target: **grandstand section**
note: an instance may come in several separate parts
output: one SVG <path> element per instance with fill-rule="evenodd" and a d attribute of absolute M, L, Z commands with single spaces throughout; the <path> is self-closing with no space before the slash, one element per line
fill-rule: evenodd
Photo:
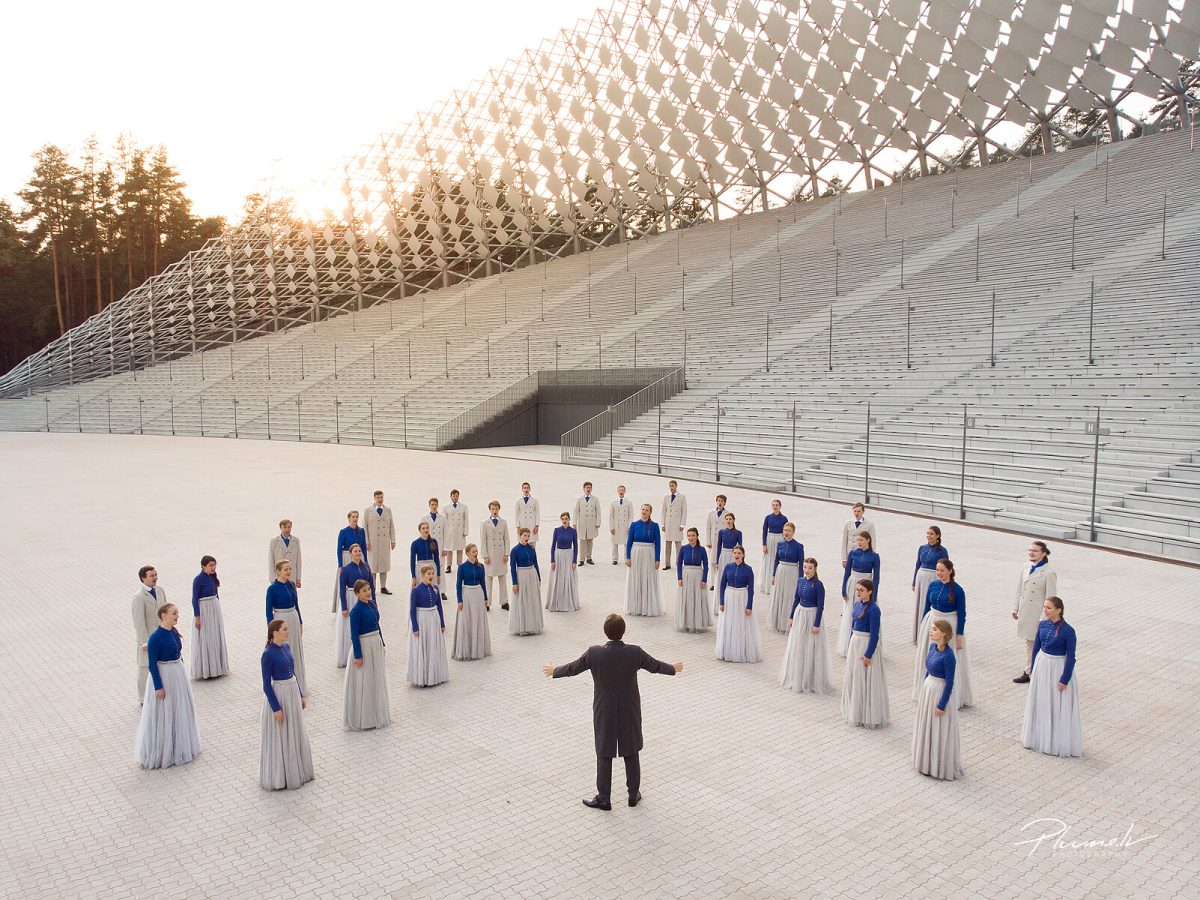
<path fill-rule="evenodd" d="M 836 498 L 868 495 L 872 503 L 1069 538 L 1089 539 L 1095 414 L 1101 412 L 1095 537 L 1102 543 L 1197 559 L 1195 454 L 1200 447 L 1195 269 L 1200 238 L 1200 159 L 1187 132 L 1173 133 L 991 166 L 703 225 L 552 262 L 154 366 L 0 404 L 6 428 L 190 434 L 437 448 L 437 427 L 532 372 L 685 365 L 688 390 L 619 429 L 612 439 L 614 467 L 647 471 L 663 467 L 686 476 Z M 589 446 L 564 448 L 567 461 L 608 466 L 610 440 L 605 436 Z M 961 465 L 966 405 L 967 466 Z M 868 471 L 867 402 L 872 414 Z"/>
<path fill-rule="evenodd" d="M 504 410 L 528 402 L 530 386 L 568 379 L 607 404 L 659 374 L 679 370 L 680 384 L 653 386 L 562 436 L 563 460 L 843 499 L 1200 561 L 1197 319 L 1194 284 L 1200 233 L 1200 156 L 1195 147 L 1200 20 L 1193 0 L 1147 3 L 960 0 L 839 3 L 826 0 L 625 0 L 513 60 L 348 160 L 335 179 L 341 210 L 305 220 L 289 199 L 276 200 L 1 377 L 0 428 L 196 435 L 446 449 L 500 425 Z"/>

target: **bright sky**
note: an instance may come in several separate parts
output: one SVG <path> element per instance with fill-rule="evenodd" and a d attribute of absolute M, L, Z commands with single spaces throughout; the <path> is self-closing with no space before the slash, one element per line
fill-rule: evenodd
<path fill-rule="evenodd" d="M 52 0 L 0 3 L 0 83 L 5 84 L 3 137 L 0 141 L 0 195 L 11 201 L 32 172 L 31 153 L 50 141 L 77 150 L 92 132 L 108 147 L 124 130 L 142 145 L 164 144 L 186 183 L 198 214 L 237 217 L 248 192 L 267 189 L 269 182 L 302 189 L 310 179 L 327 174 L 344 157 L 505 60 L 591 15 L 610 0 L 342 0 L 206 0 L 202 3 L 167 0 Z"/>

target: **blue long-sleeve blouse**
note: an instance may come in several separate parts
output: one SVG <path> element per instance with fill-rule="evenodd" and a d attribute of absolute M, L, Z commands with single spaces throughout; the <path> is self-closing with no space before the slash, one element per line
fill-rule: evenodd
<path fill-rule="evenodd" d="M 912 586 L 915 587 L 916 579 L 919 570 L 923 568 L 934 570 L 938 561 L 949 558 L 948 550 L 942 544 L 931 545 L 927 543 L 918 547 L 913 575 Z"/>
<path fill-rule="evenodd" d="M 279 711 L 281 706 L 272 684 L 272 680 L 279 681 L 286 680 L 294 676 L 294 660 L 290 644 L 286 643 L 278 645 L 273 642 L 268 643 L 261 657 L 261 668 L 263 684 L 263 691 L 273 712 Z"/>
<path fill-rule="evenodd" d="M 659 563 L 661 555 L 661 530 L 659 524 L 653 521 L 644 521 L 640 518 L 631 522 L 628 533 L 626 548 L 626 558 L 630 559 L 634 543 L 649 543 L 653 545 L 655 553 L 655 562 Z"/>
<path fill-rule="evenodd" d="M 848 565 L 844 571 L 842 585 L 842 597 L 848 597 L 846 592 L 851 571 L 861 574 L 869 574 L 874 584 L 873 600 L 878 600 L 880 584 L 880 557 L 875 551 L 860 548 L 853 548 L 848 555 Z"/>
<path fill-rule="evenodd" d="M 410 544 L 410 572 L 412 577 L 417 577 L 417 571 L 418 562 L 433 561 L 436 574 L 440 567 L 438 562 L 439 548 L 435 538 L 422 538 L 418 537 Z"/>
<path fill-rule="evenodd" d="M 468 560 L 460 564 L 457 571 L 457 599 L 458 603 L 463 603 L 463 586 L 481 586 L 485 602 L 488 602 L 486 571 L 484 565 L 477 563 L 472 563 Z"/>
<path fill-rule="evenodd" d="M 922 615 L 928 614 L 931 608 L 946 614 L 957 613 L 957 626 L 956 633 L 962 635 L 965 631 L 966 608 L 965 603 L 965 592 L 961 585 L 953 584 L 953 591 L 949 583 L 944 584 L 939 580 L 935 580 L 928 587 Z"/>
<path fill-rule="evenodd" d="M 956 657 L 948 643 L 944 650 L 939 650 L 936 643 L 931 642 L 926 660 L 926 666 L 927 676 L 945 678 L 945 683 L 937 707 L 944 711 L 950 698 L 953 687 L 956 671 Z"/>
<path fill-rule="evenodd" d="M 339 531 L 337 543 L 337 566 L 342 566 L 343 552 L 348 553 L 352 545 L 358 544 L 362 550 L 364 561 L 368 561 L 366 538 L 366 533 L 364 527 L 354 528 L 348 525 Z"/>
<path fill-rule="evenodd" d="M 722 550 L 731 550 L 737 546 L 743 546 L 743 535 L 740 529 L 731 529 L 723 528 L 718 531 L 714 551 L 718 557 Z"/>
<path fill-rule="evenodd" d="M 148 638 L 147 648 L 149 671 L 156 691 L 163 689 L 162 679 L 158 668 L 158 663 L 172 661 L 180 659 L 182 647 L 182 637 L 175 628 L 167 629 L 160 625 Z"/>
<path fill-rule="evenodd" d="M 762 529 L 762 545 L 766 546 L 768 534 L 782 534 L 783 528 L 788 520 L 786 516 L 781 513 L 777 514 L 771 513 L 764 518 Z"/>
<path fill-rule="evenodd" d="M 419 631 L 418 616 L 418 608 L 432 608 L 438 611 L 441 627 L 445 627 L 444 613 L 440 593 L 435 585 L 420 583 L 410 591 L 410 621 L 414 632 Z"/>
<path fill-rule="evenodd" d="M 372 606 L 377 600 L 373 576 L 369 566 L 364 562 L 360 564 L 352 562 L 341 568 L 340 608 L 344 611 L 348 610 L 354 602 L 353 587 L 357 580 L 366 580 L 371 586 Z M 347 602 L 347 592 L 350 592 L 351 599 Z"/>
<path fill-rule="evenodd" d="M 1059 680 L 1064 685 L 1069 684 L 1076 661 L 1076 632 L 1065 620 L 1055 623 L 1047 619 L 1039 622 L 1037 639 L 1034 643 L 1031 667 L 1039 652 L 1066 657 L 1063 673 Z"/>
<path fill-rule="evenodd" d="M 377 631 L 382 635 L 380 625 L 380 616 L 377 608 L 368 603 L 356 602 L 350 613 L 349 620 L 353 655 L 355 659 L 361 659 L 363 654 L 360 640 L 361 636 Z"/>
<path fill-rule="evenodd" d="M 804 558 L 804 548 L 802 544 L 793 538 L 792 540 L 781 540 L 776 547 L 776 554 L 772 572 L 772 576 L 776 573 L 781 562 L 800 564 Z"/>
<path fill-rule="evenodd" d="M 200 599 L 219 596 L 219 579 L 215 574 L 211 575 L 202 571 L 193 579 L 192 588 L 192 600 L 193 616 L 200 617 Z"/>
<path fill-rule="evenodd" d="M 709 559 L 705 548 L 698 544 L 694 547 L 689 544 L 684 544 L 678 552 L 676 566 L 677 580 L 682 581 L 683 577 L 683 567 L 688 566 L 701 566 L 701 583 L 707 583 L 709 573 Z"/>
<path fill-rule="evenodd" d="M 303 621 L 298 602 L 298 591 L 292 582 L 281 582 L 277 579 L 269 585 L 266 591 L 266 616 L 268 624 L 274 617 L 273 610 L 295 608 L 298 619 L 302 625 Z"/>
<path fill-rule="evenodd" d="M 724 606 L 726 587 L 735 588 L 747 587 L 747 609 L 753 609 L 754 592 L 754 576 L 752 567 L 744 563 L 727 563 L 722 572 L 719 590 L 719 599 L 720 605 Z"/>
<path fill-rule="evenodd" d="M 551 542 L 552 552 L 562 549 L 572 549 L 572 563 L 578 563 L 578 534 L 576 528 L 569 526 L 559 526 L 554 529 Z"/>
<path fill-rule="evenodd" d="M 509 553 L 511 579 L 514 586 L 518 585 L 518 577 L 517 572 L 519 568 L 532 566 L 540 577 L 540 569 L 538 565 L 536 550 L 531 544 L 516 544 Z"/>
<path fill-rule="evenodd" d="M 868 658 L 872 658 L 878 643 L 880 635 L 881 615 L 878 603 L 873 601 L 863 604 L 861 600 L 856 600 L 853 609 L 853 630 L 856 631 L 869 633 L 869 640 L 867 648 L 863 655 Z"/>
<path fill-rule="evenodd" d="M 817 609 L 813 623 L 814 627 L 821 627 L 825 600 L 825 591 L 823 583 L 815 577 L 811 579 L 802 576 L 798 580 L 789 619 L 794 618 L 797 606 Z"/>

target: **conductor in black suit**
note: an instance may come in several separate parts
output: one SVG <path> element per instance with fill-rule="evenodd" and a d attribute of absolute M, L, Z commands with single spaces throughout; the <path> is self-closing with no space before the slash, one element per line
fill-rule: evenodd
<path fill-rule="evenodd" d="M 611 614 L 604 621 L 604 631 L 609 640 L 604 646 L 591 646 L 577 661 L 561 666 L 545 665 L 543 674 L 556 678 L 574 676 L 588 670 L 592 672 L 594 687 L 593 713 L 597 764 L 597 795 L 592 799 L 582 801 L 585 806 L 611 811 L 610 797 L 613 757 L 620 756 L 624 759 L 630 807 L 634 807 L 641 800 L 639 751 L 643 748 L 640 697 L 636 675 L 640 669 L 653 673 L 673 675 L 682 671 L 682 661 L 670 664 L 656 660 L 638 646 L 625 644 L 622 640 L 626 626 L 621 615 Z"/>

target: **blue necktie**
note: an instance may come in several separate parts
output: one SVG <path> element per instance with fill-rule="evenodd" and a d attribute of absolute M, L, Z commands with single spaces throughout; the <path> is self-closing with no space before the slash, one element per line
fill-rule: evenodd
<path fill-rule="evenodd" d="M 526 504 L 528 503 L 529 499 L 529 497 L 524 497 L 523 499 Z"/>
<path fill-rule="evenodd" d="M 286 547 L 290 546 L 290 537 L 283 535 L 280 536 Z"/>
<path fill-rule="evenodd" d="M 435 512 L 431 513 L 431 519 L 432 521 L 436 521 L 437 514 L 438 513 Z"/>
<path fill-rule="evenodd" d="M 619 501 L 619 504 L 622 505 L 623 505 L 623 499 L 622 497 Z"/>
<path fill-rule="evenodd" d="M 150 587 L 149 592 L 154 599 L 157 600 L 157 596 L 156 591 L 154 587 Z"/>
<path fill-rule="evenodd" d="M 376 507 L 377 511 L 377 513 L 381 518 L 382 514 L 382 507 Z"/>
<path fill-rule="evenodd" d="M 861 520 L 856 520 L 855 524 L 855 528 L 858 529 L 861 525 Z"/>
<path fill-rule="evenodd" d="M 498 525 L 498 519 L 496 518 L 492 518 L 491 521 L 493 525 L 494 526 Z"/>

